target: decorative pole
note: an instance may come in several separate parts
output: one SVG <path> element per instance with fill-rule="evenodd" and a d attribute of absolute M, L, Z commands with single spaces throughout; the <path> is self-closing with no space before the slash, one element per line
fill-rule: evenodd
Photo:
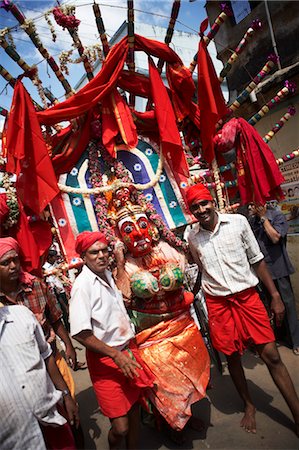
<path fill-rule="evenodd" d="M 171 42 L 174 30 L 174 27 L 179 13 L 181 1 L 179 0 L 174 0 L 173 3 L 170 20 L 169 23 L 164 42 L 169 46 L 170 42 Z M 164 59 L 159 59 L 158 62 L 157 66 L 159 73 L 161 73 L 163 68 L 164 63 Z"/>
<path fill-rule="evenodd" d="M 0 74 L 9 84 L 12 88 L 14 88 L 16 81 L 16 80 L 0 63 Z"/>
<path fill-rule="evenodd" d="M 92 72 L 93 70 L 86 54 L 82 43 L 79 37 L 78 32 L 78 28 L 80 21 L 75 17 L 73 13 L 76 7 L 72 6 L 66 6 L 66 15 L 60 5 L 59 1 L 57 1 L 58 7 L 53 8 L 53 13 L 56 23 L 62 27 L 67 29 L 74 42 L 74 45 L 77 49 L 84 66 L 87 76 L 89 81 L 93 79 L 94 77 Z"/>
<path fill-rule="evenodd" d="M 233 103 L 229 106 L 229 110 L 233 112 L 240 107 L 243 102 L 248 98 L 250 94 L 258 85 L 263 79 L 272 69 L 277 62 L 277 57 L 273 54 L 272 54 L 268 56 L 268 60 L 261 70 L 255 77 L 251 82 L 239 95 Z"/>
<path fill-rule="evenodd" d="M 128 18 L 128 45 L 129 47 L 128 52 L 127 63 L 129 70 L 132 74 L 135 70 L 134 44 L 134 4 L 133 0 L 127 0 Z M 129 102 L 131 107 L 134 107 L 135 103 L 135 96 L 131 94 L 130 95 Z"/>
<path fill-rule="evenodd" d="M 288 110 L 279 120 L 274 126 L 263 138 L 263 139 L 267 144 L 274 136 L 285 124 L 290 118 L 296 114 L 296 110 L 294 106 L 290 106 L 288 109 Z"/>
<path fill-rule="evenodd" d="M 228 60 L 221 71 L 219 76 L 218 78 L 220 82 L 221 84 L 227 75 L 238 58 L 238 57 L 243 51 L 246 47 L 249 41 L 257 30 L 259 30 L 262 26 L 262 22 L 257 19 L 252 22 L 252 23 L 244 35 L 242 39 L 239 43 L 237 47 Z"/>
<path fill-rule="evenodd" d="M 203 38 L 207 45 L 209 44 L 209 43 L 215 36 L 219 30 L 222 24 L 224 23 L 228 16 L 232 15 L 232 13 L 230 7 L 226 4 L 221 4 L 221 9 L 222 11 L 215 20 L 215 21 L 210 30 L 208 34 Z M 193 73 L 196 67 L 198 54 L 196 52 L 196 54 L 193 59 L 193 60 L 190 64 L 189 69 L 191 73 Z"/>
<path fill-rule="evenodd" d="M 23 13 L 19 10 L 16 4 L 7 0 L 7 6 L 3 6 L 6 11 L 10 11 L 16 19 L 20 24 L 22 29 L 24 30 L 40 53 L 46 60 L 57 78 L 63 86 L 67 95 L 73 91 L 69 83 L 65 78 L 54 59 L 49 53 L 47 49 L 43 45 L 39 37 L 35 26 L 32 20 L 27 20 Z M 52 94 L 50 95 L 54 98 Z"/>
<path fill-rule="evenodd" d="M 47 92 L 43 89 L 41 80 L 38 78 L 37 69 L 36 67 L 31 67 L 22 59 L 18 53 L 13 47 L 13 46 L 8 43 L 4 37 L 0 39 L 0 45 L 10 57 L 12 59 L 19 65 L 37 88 L 39 94 L 41 98 L 43 104 L 46 109 L 48 107 L 46 97 L 52 102 L 53 95 L 48 96 L 49 90 Z"/>
<path fill-rule="evenodd" d="M 296 86 L 294 82 L 285 81 L 285 86 L 278 92 L 274 98 L 273 98 L 262 107 L 256 114 L 251 117 L 248 121 L 249 124 L 254 125 L 263 117 L 268 113 L 270 109 L 271 109 L 283 100 L 283 98 L 290 94 L 294 94 L 296 90 Z"/>
<path fill-rule="evenodd" d="M 94 15 L 95 15 L 97 28 L 100 35 L 100 38 L 102 43 L 104 56 L 106 57 L 109 51 L 109 46 L 105 29 L 103 20 L 102 19 L 100 8 L 98 4 L 94 1 L 93 7 Z"/>

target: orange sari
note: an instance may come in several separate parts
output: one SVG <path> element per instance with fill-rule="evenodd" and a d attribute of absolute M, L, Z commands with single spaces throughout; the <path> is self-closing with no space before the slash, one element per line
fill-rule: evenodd
<path fill-rule="evenodd" d="M 156 377 L 154 387 L 148 390 L 149 398 L 171 427 L 178 430 L 182 430 L 191 416 L 191 405 L 205 397 L 210 374 L 210 359 L 201 335 L 188 311 L 170 320 L 163 321 L 152 327 L 139 332 L 136 337 L 139 354 L 146 363 Z"/>

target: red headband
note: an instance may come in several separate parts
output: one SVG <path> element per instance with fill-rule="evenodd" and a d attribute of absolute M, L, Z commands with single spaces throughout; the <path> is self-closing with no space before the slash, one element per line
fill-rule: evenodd
<path fill-rule="evenodd" d="M 5 254 L 11 250 L 15 250 L 18 254 L 19 250 L 19 245 L 17 241 L 11 237 L 8 237 L 4 238 L 0 238 L 0 258 L 2 258 Z"/>
<path fill-rule="evenodd" d="M 96 242 L 101 242 L 107 245 L 108 244 L 107 240 L 105 236 L 102 232 L 98 232 L 84 231 L 77 236 L 75 247 L 76 252 L 80 255 L 86 251 L 86 250 Z"/>
<path fill-rule="evenodd" d="M 204 184 L 198 183 L 187 188 L 185 192 L 186 192 L 186 200 L 189 208 L 194 202 L 195 201 L 199 201 L 204 200 L 213 201 L 213 198 L 209 190 L 203 185 Z"/>

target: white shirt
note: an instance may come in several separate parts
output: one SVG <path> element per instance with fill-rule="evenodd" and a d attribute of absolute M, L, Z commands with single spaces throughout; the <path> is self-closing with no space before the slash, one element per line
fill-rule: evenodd
<path fill-rule="evenodd" d="M 57 294 L 65 292 L 65 290 L 63 284 L 57 275 L 50 275 L 46 277 L 46 282 L 52 287 L 56 289 L 57 293 Z M 54 264 L 51 264 L 47 261 L 46 261 L 43 266 L 43 270 L 44 269 L 46 273 L 51 271 L 57 268 L 57 266 L 54 262 Z"/>
<path fill-rule="evenodd" d="M 1 449 L 45 449 L 44 440 L 38 422 L 59 425 L 66 423 L 65 419 L 57 412 L 56 405 L 61 398 L 61 392 L 56 390 L 47 372 L 44 360 L 50 356 L 52 351 L 49 345 L 45 340 L 42 329 L 32 313 L 27 307 L 18 305 L 0 307 L 0 445 Z"/>
<path fill-rule="evenodd" d="M 75 281 L 71 293 L 69 311 L 71 334 L 73 336 L 84 330 L 91 330 L 95 336 L 106 344 L 121 351 L 134 336 L 133 329 L 123 301 L 122 294 L 117 288 L 110 272 L 106 270 L 105 274 L 108 280 L 109 285 L 101 278 L 84 265 L 82 271 Z"/>
<path fill-rule="evenodd" d="M 224 296 L 242 291 L 258 284 L 258 279 L 251 266 L 263 259 L 263 255 L 255 238 L 247 219 L 243 216 L 238 214 L 218 214 L 218 221 L 214 230 L 210 231 L 200 227 L 200 224 L 196 224 L 188 236 L 188 240 L 192 256 L 202 272 L 202 287 L 204 292 L 213 296 Z"/>

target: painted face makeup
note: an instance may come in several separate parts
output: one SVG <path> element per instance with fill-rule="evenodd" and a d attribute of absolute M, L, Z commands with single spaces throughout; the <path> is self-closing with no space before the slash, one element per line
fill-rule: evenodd
<path fill-rule="evenodd" d="M 135 257 L 143 256 L 149 253 L 152 249 L 152 242 L 153 244 L 151 225 L 146 215 L 144 214 L 136 214 L 134 215 L 128 216 L 119 221 L 118 226 L 119 231 L 123 241 L 127 247 L 130 253 Z"/>

